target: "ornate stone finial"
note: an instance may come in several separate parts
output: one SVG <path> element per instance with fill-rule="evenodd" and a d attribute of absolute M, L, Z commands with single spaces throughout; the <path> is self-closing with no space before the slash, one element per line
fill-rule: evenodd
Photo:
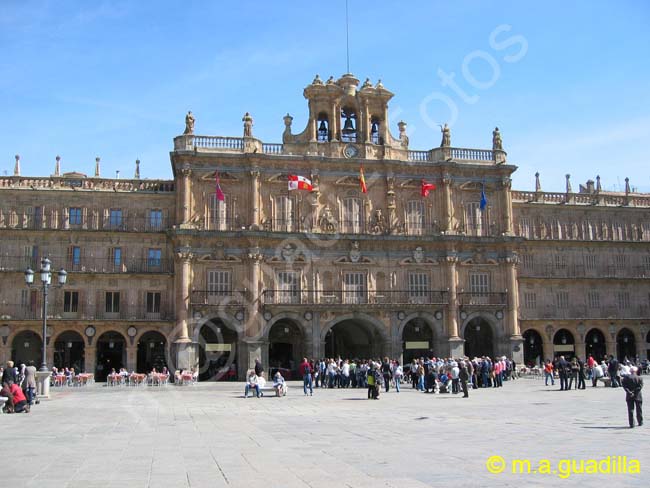
<path fill-rule="evenodd" d="M 597 174 L 596 181 L 596 192 L 599 193 L 600 193 L 602 189 L 601 184 L 601 177 L 598 175 Z"/>
<path fill-rule="evenodd" d="M 409 139 L 407 134 L 406 133 L 406 129 L 407 123 L 403 122 L 405 121 L 400 121 L 399 123 L 398 121 L 399 134 L 399 138 L 401 142 L 404 147 L 408 147 L 409 143 Z"/>
<path fill-rule="evenodd" d="M 20 155 L 15 155 L 15 159 L 14 176 L 20 176 Z"/>
<path fill-rule="evenodd" d="M 55 169 L 54 176 L 59 177 L 61 173 L 60 172 L 60 162 L 61 158 L 58 154 L 55 159 L 56 161 L 55 165 Z"/>
<path fill-rule="evenodd" d="M 140 179 L 140 160 L 138 159 L 136 159 L 135 164 L 136 166 L 135 170 L 134 179 Z"/>
<path fill-rule="evenodd" d="M 316 74 L 314 80 L 312 81 L 312 85 L 323 85 L 323 83 L 319 76 L 319 74 Z"/>
<path fill-rule="evenodd" d="M 381 80 L 382 79 L 378 79 L 378 81 L 376 85 L 375 86 L 376 89 L 384 89 L 384 86 Z"/>
<path fill-rule="evenodd" d="M 288 128 L 290 128 L 292 124 L 293 118 L 288 112 L 283 118 L 285 126 Z"/>
<path fill-rule="evenodd" d="M 242 122 L 244 122 L 244 134 L 243 132 L 244 137 L 252 137 L 253 118 L 252 117 L 249 112 L 246 112 L 242 119 Z"/>
<path fill-rule="evenodd" d="M 570 174 L 566 174 L 565 176 L 566 180 L 566 193 L 572 193 L 572 189 L 570 181 Z"/>
<path fill-rule="evenodd" d="M 449 128 L 447 123 L 445 123 L 444 126 L 445 127 L 441 126 L 442 137 L 442 141 L 441 142 L 440 147 L 451 147 L 451 137 L 450 128 Z"/>
<path fill-rule="evenodd" d="M 372 83 L 371 83 L 369 78 L 366 78 L 362 86 L 362 89 L 367 88 L 372 88 Z"/>
<path fill-rule="evenodd" d="M 535 174 L 535 190 L 536 192 L 540 192 L 541 191 L 540 174 L 541 173 L 537 172 Z"/>
<path fill-rule="evenodd" d="M 95 160 L 96 161 L 95 168 L 95 173 L 94 177 L 97 178 L 101 177 L 100 176 L 100 157 L 96 157 Z"/>
<path fill-rule="evenodd" d="M 191 111 L 188 111 L 188 112 L 185 118 L 185 129 L 183 133 L 183 135 L 193 135 L 194 131 L 195 119 Z"/>
<path fill-rule="evenodd" d="M 628 196 L 631 191 L 629 181 L 629 177 L 626 177 L 625 180 L 625 192 Z"/>
<path fill-rule="evenodd" d="M 335 84 L 334 77 L 335 76 L 330 76 L 327 81 L 327 84 L 330 85 L 331 85 Z"/>
<path fill-rule="evenodd" d="M 498 127 L 495 127 L 494 131 L 493 132 L 493 150 L 503 150 L 502 141 L 501 135 Z"/>
<path fill-rule="evenodd" d="M 290 142 L 291 138 L 291 128 L 293 117 L 288 113 L 283 117 L 284 125 L 285 123 L 285 128 L 283 134 L 283 143 L 287 143 Z"/>

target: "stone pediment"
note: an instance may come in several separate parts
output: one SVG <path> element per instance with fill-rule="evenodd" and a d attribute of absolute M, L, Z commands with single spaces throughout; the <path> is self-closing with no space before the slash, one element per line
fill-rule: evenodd
<path fill-rule="evenodd" d="M 422 261 L 416 261 L 413 257 L 409 257 L 399 261 L 399 265 L 437 265 L 438 261 L 436 259 L 430 258 L 423 258 Z"/>
<path fill-rule="evenodd" d="M 421 186 L 421 179 L 408 179 L 403 181 L 398 185 L 402 188 L 420 188 Z"/>
<path fill-rule="evenodd" d="M 337 264 L 374 264 L 374 261 L 367 257 L 361 256 L 356 260 L 354 260 L 348 256 L 344 256 L 342 257 L 337 259 L 332 263 Z"/>
<path fill-rule="evenodd" d="M 219 172 L 220 183 L 228 182 L 232 182 L 239 181 L 238 177 L 229 172 Z M 215 173 L 211 172 L 201 176 L 201 180 L 206 181 L 215 181 Z"/>
<path fill-rule="evenodd" d="M 460 259 L 460 265 L 464 266 L 473 265 L 499 265 L 498 261 L 492 258 L 485 257 L 484 255 L 478 254 L 474 256 L 466 259 Z"/>
<path fill-rule="evenodd" d="M 266 178 L 266 182 L 271 183 L 280 183 L 287 184 L 288 182 L 288 177 L 287 173 L 276 173 L 278 174 L 274 174 L 267 179 Z"/>
<path fill-rule="evenodd" d="M 483 185 L 482 183 L 473 181 L 469 181 L 459 185 L 459 189 L 465 191 L 480 191 L 485 187 L 486 191 L 490 187 L 487 185 Z"/>
<path fill-rule="evenodd" d="M 345 176 L 335 181 L 335 184 L 339 185 L 348 186 L 354 186 L 358 187 L 360 183 L 359 182 L 359 177 L 357 176 Z"/>
<path fill-rule="evenodd" d="M 213 253 L 203 255 L 198 258 L 198 261 L 204 261 L 228 263 L 240 263 L 241 259 L 236 256 L 232 255 L 219 255 L 219 253 Z"/>

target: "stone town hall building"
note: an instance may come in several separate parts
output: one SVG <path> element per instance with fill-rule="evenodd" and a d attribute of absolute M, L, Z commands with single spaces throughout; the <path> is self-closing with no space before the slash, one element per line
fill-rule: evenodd
<path fill-rule="evenodd" d="M 259 356 L 265 365 L 294 368 L 302 357 L 420 356 L 505 355 L 530 363 L 560 353 L 648 357 L 650 287 L 650 195 L 605 192 L 593 181 L 573 193 L 567 176 L 567 193 L 543 193 L 538 180 L 535 191 L 511 190 L 511 176 L 517 167 L 508 163 L 498 130 L 493 133 L 493 149 L 468 149 L 452 146 L 450 131 L 444 132 L 441 146 L 423 152 L 410 149 L 405 124 L 400 121 L 398 138 L 387 127 L 387 105 L 393 94 L 380 84 L 362 83 L 349 73 L 337 80 L 315 80 L 303 91 L 309 107 L 309 122 L 302 132 L 295 133 L 288 113 L 281 144 L 264 143 L 253 136 L 251 116 L 244 116 L 244 137 L 195 136 L 191 114 L 184 134 L 175 138 L 170 156 L 174 179 L 169 181 L 139 179 L 100 178 L 99 158 L 94 176 L 60 172 L 58 157 L 54 176 L 22 177 L 18 156 L 14 176 L 0 177 L 0 360 L 41 360 L 41 292 L 24 285 L 24 268 L 38 270 L 43 256 L 69 272 L 67 286 L 50 292 L 47 362 L 95 372 L 101 378 L 111 366 L 143 371 L 166 364 L 172 368 L 200 365 L 202 379 L 242 372 Z M 287 191 L 288 174 L 310 178 L 314 191 Z M 437 186 L 426 198 L 421 195 L 422 179 Z M 360 166 L 364 169 L 368 193 L 360 191 Z M 216 198 L 216 171 L 225 199 Z"/>

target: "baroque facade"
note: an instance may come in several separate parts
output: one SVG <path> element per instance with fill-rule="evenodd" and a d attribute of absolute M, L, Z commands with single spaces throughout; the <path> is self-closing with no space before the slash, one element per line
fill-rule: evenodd
<path fill-rule="evenodd" d="M 573 192 L 568 174 L 566 193 L 544 193 L 537 176 L 535 191 L 513 191 L 510 177 L 517 167 L 509 163 L 497 128 L 492 135 L 492 149 L 469 149 L 452 146 L 450 129 L 444 126 L 440 146 L 427 151 L 410 150 L 405 122 L 398 123 L 398 138 L 389 132 L 387 110 L 392 94 L 381 84 L 362 83 L 349 73 L 337 80 L 316 78 L 304 91 L 310 116 L 305 130 L 294 134 L 291 115 L 285 115 L 282 144 L 267 144 L 254 137 L 252 116 L 244 115 L 244 137 L 203 136 L 194 134 L 194 116 L 188 113 L 184 135 L 176 136 L 170 156 L 174 180 L 140 180 L 138 165 L 134 179 L 102 179 L 98 158 L 93 178 L 80 173 L 61 173 L 59 158 L 51 177 L 23 177 L 17 155 L 14 176 L 0 177 L 0 337 L 0 360 L 41 360 L 42 293 L 23 284 L 24 268 L 39 269 L 43 256 L 69 272 L 66 287 L 51 290 L 47 338 L 48 362 L 97 373 L 100 380 L 112 366 L 144 371 L 164 365 L 177 368 L 200 367 L 201 379 L 241 375 L 258 357 L 269 366 L 295 369 L 303 356 L 367 357 L 388 355 L 409 360 L 412 356 L 505 355 L 530 363 L 557 354 L 647 358 L 650 293 L 650 195 L 603 192 L 598 179 Z M 313 191 L 287 190 L 288 174 L 310 178 Z M 436 186 L 423 197 L 423 182 Z M 364 174 L 367 192 L 361 192 L 360 172 Z M 219 184 L 224 199 L 216 198 Z"/>

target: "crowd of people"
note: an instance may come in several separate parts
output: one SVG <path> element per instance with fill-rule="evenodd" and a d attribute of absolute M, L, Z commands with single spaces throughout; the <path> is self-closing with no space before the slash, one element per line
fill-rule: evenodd
<path fill-rule="evenodd" d="M 36 398 L 36 368 L 32 360 L 26 365 L 21 363 L 20 367 L 16 367 L 13 361 L 8 361 L 5 368 L 0 368 L 1 382 L 0 397 L 6 398 L 4 406 L 4 413 L 29 413 L 32 405 L 39 402 Z"/>

